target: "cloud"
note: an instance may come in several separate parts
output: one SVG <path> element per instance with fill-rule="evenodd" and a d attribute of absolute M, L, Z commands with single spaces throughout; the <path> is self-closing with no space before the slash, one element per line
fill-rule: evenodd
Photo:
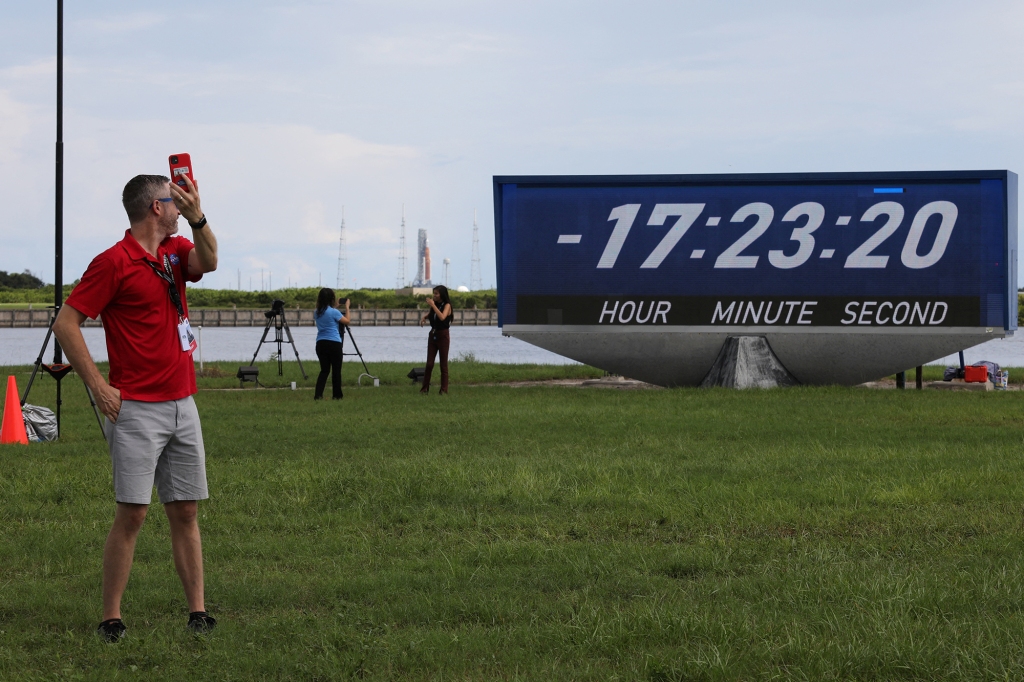
<path fill-rule="evenodd" d="M 16 222 L 39 210 L 39 206 L 34 206 L 27 212 L 20 211 L 21 205 L 41 200 L 43 195 L 52 190 L 53 148 L 53 116 L 52 111 L 16 98 L 10 90 L 0 89 L 0 205 L 4 206 L 5 218 Z M 49 158 L 45 160 L 36 151 L 44 147 L 49 153 Z"/>
<path fill-rule="evenodd" d="M 366 283 L 388 283 L 394 279 L 395 250 L 403 200 L 417 206 L 417 227 L 423 226 L 422 209 L 443 194 L 432 174 L 428 156 L 417 148 L 372 142 L 348 134 L 295 125 L 253 124 L 200 124 L 184 128 L 172 120 L 124 121 L 75 117 L 66 135 L 75 141 L 66 157 L 66 277 L 77 277 L 95 254 L 118 239 L 127 225 L 118 199 L 125 181 L 137 173 L 166 173 L 167 154 L 190 151 L 205 211 L 221 245 L 221 270 L 206 277 L 206 286 L 235 286 L 240 268 L 244 287 L 253 271 L 258 283 L 259 267 L 274 272 L 274 283 L 283 284 L 288 276 L 295 282 L 333 281 L 337 263 L 339 230 L 342 206 L 346 206 L 349 276 Z M 50 240 L 47 226 L 33 235 L 44 252 Z M 184 221 L 180 222 L 184 235 L 190 234 Z"/>
<path fill-rule="evenodd" d="M 353 246 L 365 244 L 392 246 L 397 247 L 398 241 L 398 229 L 394 229 L 385 227 L 361 227 L 357 229 L 351 229 L 346 224 L 346 246 Z M 338 235 L 334 235 L 336 240 Z"/>
<path fill-rule="evenodd" d="M 311 244 L 322 244 L 333 243 L 337 238 L 336 230 L 332 229 L 327 222 L 325 207 L 323 201 L 311 200 L 302 209 L 302 218 L 299 226 L 304 242 Z"/>
<path fill-rule="evenodd" d="M 416 31 L 397 34 L 379 34 L 367 37 L 357 42 L 356 51 L 366 62 L 389 65 L 435 66 L 453 66 L 483 55 L 503 53 L 510 50 L 505 39 L 495 34 L 475 32 L 455 32 L 448 30 L 437 30 L 428 26 L 420 26 Z"/>
<path fill-rule="evenodd" d="M 38 114 L 35 107 L 15 100 L 9 90 L 0 90 L 0 136 L 0 157 L 8 162 L 19 158 L 23 141 L 32 129 Z M 8 167 L 5 162 L 4 167 Z"/>
<path fill-rule="evenodd" d="M 616 84 L 626 84 L 632 86 L 640 84 L 656 87 L 669 86 L 682 86 L 720 82 L 724 74 L 719 68 L 697 68 L 682 66 L 678 66 L 668 63 L 649 62 L 625 67 L 612 68 L 607 74 L 606 78 L 609 83 Z"/>
<path fill-rule="evenodd" d="M 137 13 L 125 16 L 111 16 L 99 18 L 81 19 L 74 22 L 75 30 L 87 34 L 93 33 L 109 35 L 140 31 L 159 25 L 168 20 L 166 15 L 154 13 Z"/>
<path fill-rule="evenodd" d="M 393 284 L 402 203 L 406 203 L 408 244 L 424 226 L 437 256 L 453 258 L 453 280 L 467 279 L 472 209 L 480 208 L 485 280 L 491 281 L 490 175 L 900 169 L 1021 166 L 1024 43 L 1016 38 L 1024 4 L 1010 1 L 889 3 L 877 0 L 854 3 L 655 3 L 640 10 L 622 3 L 520 3 L 513 8 L 468 0 L 286 3 L 214 3 L 192 16 L 196 36 L 217 36 L 194 54 L 194 68 L 161 81 L 161 97 L 140 97 L 136 84 L 171 65 L 176 44 L 141 40 L 131 33 L 164 26 L 163 7 L 116 18 L 109 11 L 76 26 L 76 33 L 96 38 L 77 42 L 70 55 L 88 70 L 66 82 L 67 276 L 123 230 L 124 217 L 117 198 L 126 179 L 139 172 L 165 172 L 168 152 L 192 151 L 213 226 L 223 245 L 222 262 L 233 284 L 236 270 L 262 266 L 285 273 L 298 258 L 333 283 L 341 209 L 345 205 L 350 277 L 378 285 Z M 53 173 L 53 59 L 50 21 L 41 10 L 34 29 L 7 51 L 27 63 L 0 69 L 0 228 L 4 235 L 0 269 L 49 271 L 47 260 L 31 259 L 51 244 Z"/>
<path fill-rule="evenodd" d="M 0 79 L 12 79 L 16 80 L 27 79 L 55 79 L 56 75 L 56 57 L 48 57 L 50 58 L 39 59 L 27 64 L 23 64 L 7 67 L 0 69 Z"/>

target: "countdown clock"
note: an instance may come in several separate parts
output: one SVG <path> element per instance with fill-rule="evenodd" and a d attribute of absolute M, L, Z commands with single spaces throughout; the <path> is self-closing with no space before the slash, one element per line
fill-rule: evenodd
<path fill-rule="evenodd" d="M 499 321 L 503 332 L 589 364 L 664 385 L 699 384 L 727 336 L 764 335 L 783 364 L 803 383 L 856 383 L 921 364 L 986 340 L 1012 334 L 1017 326 L 1017 177 L 1008 171 L 691 176 L 494 177 L 496 243 L 499 286 Z"/>

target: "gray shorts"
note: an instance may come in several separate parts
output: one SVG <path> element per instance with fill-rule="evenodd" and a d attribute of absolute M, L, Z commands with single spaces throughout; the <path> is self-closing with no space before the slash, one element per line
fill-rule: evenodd
<path fill-rule="evenodd" d="M 193 398 L 190 396 L 179 400 L 162 402 L 123 401 L 115 424 L 106 420 L 105 429 L 111 455 L 116 500 L 123 503 L 150 504 L 154 483 L 161 503 L 208 498 L 205 464 L 205 452 L 198 412 Z"/>

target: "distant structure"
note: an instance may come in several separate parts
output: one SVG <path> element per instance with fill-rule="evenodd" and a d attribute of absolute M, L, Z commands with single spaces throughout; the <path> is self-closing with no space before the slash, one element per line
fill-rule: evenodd
<path fill-rule="evenodd" d="M 431 286 L 431 268 L 430 253 L 427 232 L 425 229 L 418 229 L 418 245 L 417 276 L 413 283 L 413 287 L 427 287 Z"/>
<path fill-rule="evenodd" d="M 344 288 L 347 281 L 347 257 L 345 235 L 345 229 L 344 206 L 342 206 L 342 214 L 340 230 L 338 260 L 336 283 L 336 288 L 340 289 Z"/>
<path fill-rule="evenodd" d="M 423 240 L 424 244 L 422 252 L 422 259 L 424 266 L 424 284 L 429 286 L 431 283 L 431 267 L 430 250 L 426 238 L 426 232 L 424 229 L 423 234 Z"/>
<path fill-rule="evenodd" d="M 449 277 L 451 260 L 448 258 L 443 259 L 443 282 L 445 287 L 450 287 L 450 282 Z"/>
<path fill-rule="evenodd" d="M 396 289 L 400 289 L 406 286 L 407 282 L 406 275 L 406 229 L 404 211 L 404 202 L 402 205 L 402 217 L 400 233 L 399 256 L 399 265 L 396 285 Z"/>
<path fill-rule="evenodd" d="M 479 247 L 479 236 L 476 210 L 474 210 L 474 215 L 472 241 L 471 270 L 470 277 L 470 289 L 479 291 L 483 289 L 480 260 Z"/>

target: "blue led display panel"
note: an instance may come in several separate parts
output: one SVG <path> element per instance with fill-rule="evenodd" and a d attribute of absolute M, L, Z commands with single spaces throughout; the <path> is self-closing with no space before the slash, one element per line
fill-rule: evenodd
<path fill-rule="evenodd" d="M 1010 171 L 712 176 L 496 177 L 494 181 L 500 324 L 505 325 L 675 325 L 679 326 L 768 325 L 1016 328 L 1017 177 Z"/>

